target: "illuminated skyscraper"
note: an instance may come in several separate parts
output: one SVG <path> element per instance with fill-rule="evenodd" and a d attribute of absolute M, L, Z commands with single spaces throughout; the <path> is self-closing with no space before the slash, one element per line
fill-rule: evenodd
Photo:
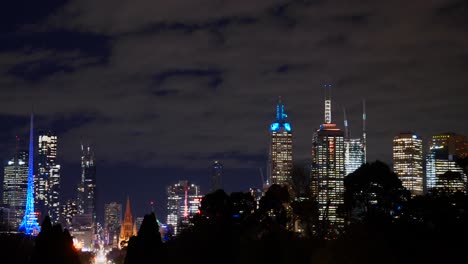
<path fill-rule="evenodd" d="M 108 236 L 108 245 L 112 245 L 113 247 L 117 247 L 119 235 L 119 233 L 122 221 L 122 204 L 116 203 L 114 202 L 109 204 L 105 204 L 105 228 L 107 232 Z"/>
<path fill-rule="evenodd" d="M 415 133 L 401 133 L 393 138 L 393 165 L 394 171 L 398 176 L 402 182 L 402 185 L 414 196 L 423 194 L 423 164 L 422 145 L 422 141 Z"/>
<path fill-rule="evenodd" d="M 10 210 L 8 211 L 15 215 L 8 217 L 14 221 L 10 223 L 12 227 L 17 228 L 23 219 L 27 196 L 28 180 L 28 166 L 27 162 L 28 158 L 28 154 L 24 151 L 19 151 L 19 146 L 17 146 L 16 153 L 12 159 L 8 161 L 4 168 L 3 193 L 3 204 L 7 205 Z"/>
<path fill-rule="evenodd" d="M 38 139 L 38 164 L 37 177 L 35 177 L 35 205 L 36 209 L 40 214 L 42 220 L 46 215 L 49 215 L 53 224 L 58 223 L 60 219 L 60 202 L 59 198 L 60 192 L 60 165 L 56 164 L 57 152 L 57 136 L 49 131 L 44 133 L 40 133 Z"/>
<path fill-rule="evenodd" d="M 312 152 L 311 181 L 311 187 L 313 195 L 315 196 L 319 207 L 319 220 L 320 224 L 319 229 L 326 236 L 332 238 L 336 236 L 344 226 L 344 218 L 337 213 L 337 208 L 344 204 L 344 178 L 345 174 L 344 161 L 344 132 L 331 122 L 331 100 L 330 95 L 327 95 L 325 101 L 325 121 L 315 133 L 313 137 Z M 330 86 L 326 85 L 326 88 L 329 93 Z"/>
<path fill-rule="evenodd" d="M 213 192 L 219 189 L 222 189 L 222 180 L 223 170 L 223 166 L 219 161 L 215 161 L 213 165 L 212 164 L 212 169 L 210 181 L 211 185 L 210 191 Z"/>
<path fill-rule="evenodd" d="M 202 196 L 201 195 L 199 186 L 188 182 L 189 181 L 180 181 L 173 185 L 172 185 L 167 188 L 168 203 L 168 207 L 167 224 L 172 226 L 174 235 L 177 235 L 182 230 L 182 226 L 188 225 L 191 216 L 198 213 L 199 208 Z"/>
<path fill-rule="evenodd" d="M 365 107 L 365 102 L 363 105 L 363 133 L 362 138 L 350 138 L 350 134 L 347 117 L 346 116 L 346 110 L 344 110 L 344 115 L 345 137 L 344 141 L 345 155 L 345 176 L 353 172 L 366 162 L 366 137 L 365 124 L 366 120 Z"/>
<path fill-rule="evenodd" d="M 29 152 L 28 163 L 28 177 L 27 192 L 26 201 L 23 219 L 18 229 L 19 232 L 22 232 L 28 235 L 37 235 L 40 231 L 40 227 L 37 221 L 37 217 L 36 213 L 34 209 L 34 157 L 33 130 L 33 115 L 31 115 L 30 128 Z"/>
<path fill-rule="evenodd" d="M 131 213 L 130 202 L 129 197 L 127 197 L 126 208 L 124 219 L 122 224 L 121 225 L 119 239 L 119 247 L 122 247 L 127 245 L 130 238 L 134 235 L 136 235 L 136 233 L 134 233 L 133 226 L 133 218 Z"/>
<path fill-rule="evenodd" d="M 276 121 L 270 125 L 270 135 L 269 158 L 269 176 L 271 184 L 285 184 L 291 187 L 292 181 L 292 169 L 293 165 L 292 154 L 292 131 L 290 123 L 286 122 L 287 115 L 284 110 L 284 106 L 280 96 L 276 108 Z"/>
<path fill-rule="evenodd" d="M 432 136 L 429 146 L 429 150 L 426 159 L 426 185 L 427 191 L 431 191 L 432 188 L 437 187 L 443 187 L 441 186 L 437 186 L 437 182 L 444 182 L 437 179 L 447 171 L 462 173 L 461 174 L 464 181 L 466 184 L 466 176 L 463 172 L 462 168 L 456 164 L 458 159 L 468 156 L 468 141 L 465 136 L 453 133 L 444 133 Z"/>
<path fill-rule="evenodd" d="M 81 159 L 81 181 L 78 188 L 78 208 L 79 214 L 90 214 L 92 217 L 92 221 L 94 228 L 96 223 L 96 169 L 95 165 L 94 154 L 89 146 L 85 147 L 81 145 L 82 154 Z"/>

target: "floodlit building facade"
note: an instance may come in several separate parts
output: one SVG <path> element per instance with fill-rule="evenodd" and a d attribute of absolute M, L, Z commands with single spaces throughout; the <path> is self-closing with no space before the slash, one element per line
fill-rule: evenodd
<path fill-rule="evenodd" d="M 424 176 L 423 167 L 422 140 L 414 133 L 401 133 L 393 138 L 393 167 L 394 171 L 398 176 L 402 182 L 402 185 L 414 196 L 419 195 L 423 195 L 423 186 L 424 188 L 423 179 Z"/>
<path fill-rule="evenodd" d="M 287 116 L 284 110 L 284 106 L 280 96 L 276 108 L 276 121 L 270 125 L 270 135 L 269 158 L 269 175 L 270 183 L 291 186 L 292 184 L 292 176 L 293 160 L 292 156 L 293 152 L 292 143 L 292 131 L 291 124 L 286 121 Z"/>
<path fill-rule="evenodd" d="M 126 209 L 124 219 L 122 224 L 121 225 L 120 230 L 119 241 L 118 243 L 120 248 L 127 246 L 128 242 L 132 236 L 137 234 L 134 232 L 133 223 L 133 219 L 130 206 L 130 201 L 128 196 L 127 198 Z"/>
<path fill-rule="evenodd" d="M 168 211 L 167 220 L 167 224 L 171 226 L 173 231 L 173 234 L 176 235 L 182 230 L 184 226 L 188 225 L 191 217 L 199 212 L 199 208 L 201 201 L 202 196 L 201 195 L 199 186 L 184 180 L 168 187 L 167 188 L 167 194 L 168 200 L 167 207 Z"/>
<path fill-rule="evenodd" d="M 312 151 L 311 182 L 312 192 L 318 202 L 319 212 L 319 232 L 323 232 L 324 235 L 330 238 L 336 237 L 344 227 L 344 217 L 338 214 L 338 208 L 344 204 L 344 187 L 345 165 L 344 161 L 345 157 L 344 153 L 344 132 L 331 122 L 331 100 L 328 96 L 325 101 L 325 123 L 313 134 Z"/>
<path fill-rule="evenodd" d="M 55 224 L 60 222 L 60 212 L 61 208 L 60 203 L 60 166 L 57 162 L 57 136 L 50 131 L 39 134 L 38 139 L 37 176 L 35 179 L 35 207 L 39 214 L 41 220 L 47 215 L 49 215 L 52 223 Z"/>
<path fill-rule="evenodd" d="M 437 186 L 437 182 L 445 182 L 443 181 L 438 181 L 439 177 L 448 171 L 461 173 L 462 178 L 465 183 L 467 179 L 461 167 L 457 163 L 458 159 L 468 156 L 468 141 L 465 136 L 453 133 L 442 133 L 444 134 L 433 135 L 429 143 L 429 150 L 426 159 L 426 187 L 429 192 L 436 187 L 444 187 L 442 186 Z"/>

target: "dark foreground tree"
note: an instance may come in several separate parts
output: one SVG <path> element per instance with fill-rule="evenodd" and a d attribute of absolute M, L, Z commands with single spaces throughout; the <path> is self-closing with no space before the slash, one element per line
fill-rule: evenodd
<path fill-rule="evenodd" d="M 392 216 L 398 215 L 401 211 L 406 201 L 410 200 L 410 194 L 402 185 L 401 181 L 394 172 L 391 171 L 389 166 L 379 160 L 374 162 L 364 164 L 354 172 L 348 175 L 345 179 L 345 207 L 348 218 L 351 222 L 356 221 L 361 221 L 390 220 Z"/>
<path fill-rule="evenodd" d="M 57 264 L 62 263 L 79 264 L 80 260 L 78 254 L 74 248 L 72 238 L 67 229 L 63 230 L 60 224 L 52 226 L 49 216 L 46 216 L 41 226 L 41 232 L 37 237 L 35 243 L 35 247 L 30 264 L 43 264 L 41 263 Z"/>
<path fill-rule="evenodd" d="M 164 263 L 165 256 L 164 254 L 162 241 L 155 215 L 156 214 L 152 213 L 145 216 L 137 236 L 133 236 L 130 240 L 128 244 L 127 252 L 124 264 L 134 264 L 155 263 L 157 262 Z"/>

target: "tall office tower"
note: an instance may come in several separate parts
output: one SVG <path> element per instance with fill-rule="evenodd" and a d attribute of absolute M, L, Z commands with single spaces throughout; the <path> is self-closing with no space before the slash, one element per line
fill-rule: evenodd
<path fill-rule="evenodd" d="M 65 228 L 70 228 L 72 225 L 73 218 L 78 214 L 78 209 L 77 202 L 74 200 L 70 199 L 63 203 L 62 205 L 61 216 L 62 214 L 61 220 L 62 226 Z"/>
<path fill-rule="evenodd" d="M 460 172 L 465 183 L 466 181 L 466 176 L 463 172 L 463 170 L 457 163 L 458 159 L 468 156 L 468 141 L 465 136 L 453 133 L 444 133 L 432 136 L 429 146 L 429 151 L 426 158 L 426 185 L 427 191 L 431 191 L 432 188 L 437 187 L 437 182 L 441 175 L 448 171 L 456 172 Z"/>
<path fill-rule="evenodd" d="M 130 203 L 129 197 L 127 197 L 126 208 L 125 216 L 122 224 L 121 225 L 119 239 L 119 247 L 123 247 L 127 245 L 130 239 L 133 235 L 137 235 L 134 233 L 133 226 L 133 220 L 131 212 Z"/>
<path fill-rule="evenodd" d="M 344 133 L 337 126 L 331 122 L 331 100 L 329 92 L 330 86 L 326 86 L 327 95 L 325 101 L 325 123 L 314 133 L 312 145 L 311 187 L 313 195 L 315 196 L 319 207 L 319 222 L 320 220 L 319 232 L 328 237 L 332 238 L 336 236 L 344 226 L 344 218 L 337 213 L 337 208 L 344 204 L 344 178 L 345 174 L 344 161 Z"/>
<path fill-rule="evenodd" d="M 213 192 L 219 189 L 223 189 L 222 182 L 223 169 L 223 165 L 218 161 L 214 161 L 212 168 L 210 180 L 211 188 L 210 186 L 210 191 Z"/>
<path fill-rule="evenodd" d="M 8 161 L 4 168 L 3 193 L 3 203 L 11 210 L 9 210 L 13 215 L 8 218 L 14 220 L 9 224 L 17 229 L 23 217 L 26 203 L 28 182 L 28 164 L 27 166 L 28 154 L 24 151 L 19 151 L 19 146 L 17 145 L 16 153 L 12 159 Z M 18 145 L 18 137 L 17 139 L 17 143 Z"/>
<path fill-rule="evenodd" d="M 201 195 L 199 186 L 188 182 L 189 181 L 180 181 L 172 186 L 167 187 L 168 207 L 167 224 L 172 226 L 173 230 L 173 234 L 176 235 L 183 229 L 182 226 L 188 225 L 191 216 L 198 213 L 199 208 L 202 196 Z"/>
<path fill-rule="evenodd" d="M 422 145 L 422 141 L 415 133 L 401 133 L 393 138 L 393 165 L 394 171 L 398 176 L 402 182 L 402 184 L 407 190 L 411 192 L 412 196 L 423 195 L 423 164 Z"/>
<path fill-rule="evenodd" d="M 114 203 L 105 204 L 105 228 L 107 232 L 108 236 L 108 245 L 112 245 L 112 247 L 117 247 L 118 243 L 119 233 L 122 221 L 122 204 L 117 203 L 113 202 Z"/>
<path fill-rule="evenodd" d="M 271 184 L 285 184 L 291 187 L 292 183 L 292 169 L 293 165 L 292 154 L 292 131 L 290 123 L 286 122 L 287 115 L 284 110 L 284 106 L 280 96 L 276 108 L 276 121 L 270 125 L 270 135 L 269 158 L 269 176 Z"/>
<path fill-rule="evenodd" d="M 60 189 L 60 165 L 56 164 L 57 152 L 57 136 L 50 131 L 39 134 L 38 141 L 38 160 L 37 177 L 35 177 L 35 206 L 40 215 L 40 219 L 44 219 L 45 215 L 49 215 L 52 222 L 54 224 L 58 223 L 60 219 L 60 203 L 59 199 Z"/>
<path fill-rule="evenodd" d="M 33 134 L 33 116 L 31 113 L 30 128 L 29 153 L 28 158 L 28 179 L 26 201 L 24 215 L 23 219 L 18 229 L 19 232 L 22 232 L 28 235 L 37 235 L 41 229 L 37 221 L 37 217 L 36 213 L 34 209 L 34 150 L 33 139 L 34 141 Z"/>
<path fill-rule="evenodd" d="M 85 147 L 81 145 L 82 154 L 81 159 L 81 181 L 78 188 L 78 208 L 79 214 L 90 214 L 92 217 L 92 222 L 95 228 L 96 220 L 96 169 L 95 165 L 94 154 L 89 146 Z"/>
<path fill-rule="evenodd" d="M 346 114 L 346 110 L 344 110 L 344 115 L 345 137 L 344 141 L 345 155 L 345 176 L 357 170 L 360 166 L 366 162 L 366 154 L 365 143 L 366 139 L 365 124 L 366 119 L 365 108 L 365 104 L 363 104 L 363 133 L 362 138 L 351 138 Z"/>

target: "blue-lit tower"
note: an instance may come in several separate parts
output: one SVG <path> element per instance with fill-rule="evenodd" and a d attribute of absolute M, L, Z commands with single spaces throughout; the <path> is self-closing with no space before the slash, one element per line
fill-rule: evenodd
<path fill-rule="evenodd" d="M 210 191 L 213 192 L 219 189 L 221 189 L 223 188 L 222 183 L 223 169 L 223 165 L 218 161 L 214 161 L 213 165 L 212 166 L 212 170 L 210 180 Z"/>
<path fill-rule="evenodd" d="M 25 213 L 22 221 L 19 227 L 18 231 L 26 233 L 28 235 L 37 235 L 40 231 L 40 227 L 37 221 L 37 217 L 34 208 L 34 198 L 33 194 L 34 186 L 34 177 L 33 173 L 34 169 L 34 160 L 33 131 L 33 115 L 31 115 L 30 128 L 29 158 L 28 161 L 28 176 L 27 197 L 25 209 Z"/>
<path fill-rule="evenodd" d="M 270 125 L 270 131 L 269 161 L 269 179 L 271 184 L 285 184 L 291 186 L 292 182 L 292 169 L 293 165 L 292 154 L 292 131 L 290 123 L 286 122 L 287 114 L 286 116 L 281 98 L 279 96 L 276 108 L 276 121 Z"/>

